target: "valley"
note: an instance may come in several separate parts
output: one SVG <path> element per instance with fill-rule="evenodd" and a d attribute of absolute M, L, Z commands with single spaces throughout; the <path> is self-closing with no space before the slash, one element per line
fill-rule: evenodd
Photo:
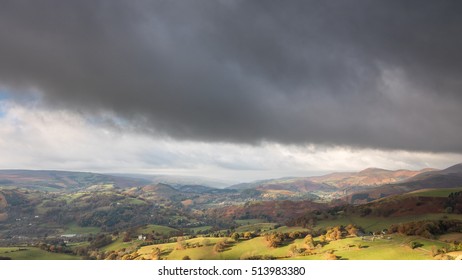
<path fill-rule="evenodd" d="M 86 172 L 54 171 L 0 170 L 0 258 L 6 259 L 282 259 L 459 259 L 462 254 L 462 165 L 458 164 L 443 170 L 427 169 L 417 171 L 370 168 L 357 172 L 332 173 L 323 176 L 275 179 L 245 183 L 220 188 L 196 183 L 204 180 L 187 179 L 162 181 L 159 177 L 120 175 L 109 175 Z"/>

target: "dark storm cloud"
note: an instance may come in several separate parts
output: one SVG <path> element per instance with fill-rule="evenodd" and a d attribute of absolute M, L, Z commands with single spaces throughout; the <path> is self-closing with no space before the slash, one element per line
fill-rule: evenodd
<path fill-rule="evenodd" d="M 461 151 L 462 128 L 461 98 L 462 82 L 462 3 L 458 1 L 173 1 L 18 1 L 0 1 L 0 83 L 11 88 L 33 87 L 42 91 L 48 104 L 87 113 L 114 112 L 130 126 L 147 132 L 164 133 L 179 139 L 251 143 L 270 141 L 285 143 L 319 143 L 369 147 L 435 151 Z"/>

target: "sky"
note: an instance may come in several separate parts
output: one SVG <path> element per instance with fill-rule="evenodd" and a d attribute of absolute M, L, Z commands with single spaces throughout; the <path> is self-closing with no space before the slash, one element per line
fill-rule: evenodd
<path fill-rule="evenodd" d="M 240 0 L 156 1 L 34 1 L 9 0 L 0 2 L 0 169 L 47 169 L 202 176 L 236 182 L 275 177 L 317 175 L 335 171 L 350 171 L 373 167 L 396 169 L 444 168 L 462 161 L 462 35 L 462 3 L 458 1 L 331 0 L 323 1 L 244 1 Z"/>

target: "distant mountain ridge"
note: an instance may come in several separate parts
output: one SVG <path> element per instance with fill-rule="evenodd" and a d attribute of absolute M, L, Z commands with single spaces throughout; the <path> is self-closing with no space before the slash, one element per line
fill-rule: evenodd
<path fill-rule="evenodd" d="M 423 173 L 437 170 L 435 169 L 428 168 L 416 171 L 400 169 L 401 170 L 390 170 L 375 168 L 368 168 L 358 172 L 352 172 L 334 173 L 322 176 L 313 177 L 309 178 L 314 182 L 323 183 L 339 188 L 357 186 L 376 186 L 403 181 Z"/>
<path fill-rule="evenodd" d="M 228 187 L 231 183 L 227 182 L 224 180 L 219 180 L 205 177 L 197 176 L 186 176 L 166 175 L 154 174 L 156 175 L 149 174 L 113 173 L 109 174 L 112 175 L 133 178 L 139 178 L 144 179 L 154 184 L 161 183 L 167 184 L 173 186 L 194 185 L 198 185 L 215 188 L 224 188 Z"/>
<path fill-rule="evenodd" d="M 59 171 L 53 170 L 0 170 L 0 186 L 7 186 L 50 191 L 63 191 L 67 192 L 84 189 L 92 186 L 111 185 L 116 188 L 130 190 L 137 187 L 137 192 L 149 193 L 158 197 L 169 197 L 181 194 L 221 194 L 242 192 L 242 194 L 251 197 L 259 196 L 268 199 L 299 198 L 308 199 L 307 195 L 311 195 L 314 200 L 317 196 L 327 200 L 341 198 L 353 203 L 369 201 L 394 194 L 398 194 L 425 188 L 449 188 L 462 186 L 462 164 L 457 164 L 442 170 L 438 170 L 429 168 L 415 171 L 402 169 L 398 170 L 389 170 L 377 168 L 368 168 L 358 172 L 338 172 L 320 176 L 304 177 L 293 177 L 263 180 L 253 182 L 234 185 L 224 189 L 218 189 L 200 184 L 195 184 L 193 179 L 191 184 L 184 178 L 184 183 L 172 184 L 159 182 L 158 180 L 151 180 L 147 178 L 159 178 L 159 175 L 141 175 L 134 177 L 86 172 Z M 251 192 L 243 192 L 247 189 Z"/>
<path fill-rule="evenodd" d="M 431 189 L 454 188 L 462 187 L 462 164 L 457 164 L 442 170 L 433 170 L 421 173 L 417 175 L 400 182 L 384 185 L 377 188 L 367 190 L 354 193 L 347 196 L 346 199 L 349 203 L 361 203 L 393 195 L 401 194 L 422 189 Z"/>
<path fill-rule="evenodd" d="M 305 177 L 287 178 L 264 180 L 248 183 L 244 183 L 231 186 L 229 188 L 233 189 L 282 190 L 287 190 L 303 192 L 322 191 L 332 192 L 347 188 L 356 187 L 375 187 L 393 183 L 401 182 L 423 173 L 436 171 L 436 169 L 428 168 L 416 171 L 408 170 L 388 170 L 376 168 L 368 168 L 358 172 L 338 172 L 320 176 Z"/>

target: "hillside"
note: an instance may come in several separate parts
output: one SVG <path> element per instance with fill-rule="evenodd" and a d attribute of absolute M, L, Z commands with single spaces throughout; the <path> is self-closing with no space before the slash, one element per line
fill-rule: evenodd
<path fill-rule="evenodd" d="M 174 187 L 178 186 L 189 185 L 199 185 L 214 188 L 225 188 L 233 184 L 224 180 L 218 180 L 204 177 L 194 176 L 186 176 L 164 175 L 158 175 L 160 174 L 154 175 L 149 174 L 117 173 L 111 174 L 112 175 L 123 177 L 136 178 L 143 179 L 150 182 L 154 184 L 163 183 Z"/>
<path fill-rule="evenodd" d="M 457 164 L 442 170 L 430 170 L 429 172 L 425 172 L 407 180 L 407 182 L 414 182 L 431 179 L 432 178 L 437 178 L 443 175 L 451 175 L 455 177 L 459 177 L 462 176 L 462 164 Z"/>
<path fill-rule="evenodd" d="M 230 189 L 219 189 L 211 187 L 200 185 L 176 185 L 178 186 L 174 186 L 174 188 L 183 193 L 205 194 L 211 194 L 230 193 L 234 193 L 237 191 Z"/>
<path fill-rule="evenodd" d="M 8 217 L 8 215 L 6 211 L 6 209 L 8 206 L 8 205 L 7 201 L 5 197 L 1 192 L 0 195 L 0 222 L 1 222 L 5 221 Z"/>
<path fill-rule="evenodd" d="M 311 177 L 310 180 L 314 182 L 327 184 L 339 188 L 358 186 L 381 186 L 381 185 L 399 182 L 409 179 L 415 176 L 429 171 L 433 171 L 435 169 L 423 169 L 418 171 L 404 170 L 388 170 L 376 168 L 369 168 L 358 172 L 334 173 L 323 176 Z"/>
<path fill-rule="evenodd" d="M 312 211 L 324 210 L 328 208 L 329 204 L 317 203 L 310 201 L 264 201 L 260 202 L 247 203 L 244 205 L 236 205 L 210 209 L 205 213 L 212 218 L 225 220 L 248 219 L 260 219 L 278 222 L 284 222 L 293 217 L 299 216 Z"/>
<path fill-rule="evenodd" d="M 336 188 L 330 185 L 322 183 L 313 182 L 310 177 L 301 177 L 299 178 L 284 178 L 278 179 L 264 180 L 248 183 L 243 183 L 235 185 L 228 187 L 231 189 L 245 189 L 268 190 L 284 190 L 296 192 L 311 192 L 320 191 L 331 192 L 336 190 Z"/>
<path fill-rule="evenodd" d="M 86 172 L 56 171 L 54 170 L 0 170 L 0 186 L 7 186 L 34 189 L 42 189 L 48 191 L 69 191 L 81 189 L 95 185 L 111 184 L 118 188 L 126 188 L 134 186 L 144 185 L 150 183 L 147 180 L 134 178 Z"/>
<path fill-rule="evenodd" d="M 350 194 L 345 197 L 345 200 L 350 203 L 363 203 L 389 196 L 394 195 L 402 194 L 423 189 L 435 189 L 454 188 L 458 188 L 462 186 L 462 164 L 457 164 L 446 169 L 437 171 L 430 171 L 419 174 L 404 181 L 394 184 L 389 184 L 381 186 L 377 188 L 371 189 Z"/>
<path fill-rule="evenodd" d="M 458 164 L 443 170 L 416 171 L 400 170 L 395 171 L 371 168 L 358 172 L 335 173 L 322 176 L 302 178 L 286 178 L 250 183 L 251 187 L 219 189 L 196 184 L 174 185 L 142 181 L 125 177 L 83 172 L 10 170 L 1 172 L 4 185 L 0 185 L 0 246 L 12 247 L 26 244 L 35 252 L 52 252 L 66 240 L 79 245 L 62 246 L 59 252 L 67 252 L 65 256 L 119 259 L 124 257 L 137 258 L 132 254 L 144 246 L 157 246 L 161 248 L 173 242 L 179 247 L 171 253 L 165 251 L 164 256 L 178 259 L 184 250 L 215 249 L 211 242 L 189 246 L 186 238 L 228 238 L 235 233 L 240 234 L 235 244 L 249 245 L 252 238 L 263 241 L 275 232 L 285 235 L 286 240 L 268 251 L 276 255 L 278 248 L 285 248 L 279 257 L 289 258 L 285 244 L 295 242 L 301 231 L 319 238 L 328 232 L 330 227 L 356 225 L 359 233 L 371 235 L 389 229 L 396 233 L 427 238 L 438 238 L 445 234 L 459 233 L 462 226 L 462 173 Z M 317 249 L 312 247 L 304 257 L 322 257 L 324 248 L 330 245 L 324 242 Z M 238 258 L 248 256 L 246 248 L 236 247 L 239 251 Z M 226 254 L 224 249 L 224 258 L 236 258 Z M 351 193 L 339 200 L 340 194 Z M 5 250 L 6 256 L 17 256 L 9 253 Z M 380 185 L 386 182 L 395 183 Z M 261 245 L 268 246 L 264 241 Z"/>
<path fill-rule="evenodd" d="M 253 189 L 269 193 L 272 193 L 284 191 L 293 196 L 297 193 L 309 193 L 320 194 L 331 198 L 339 195 L 346 194 L 363 190 L 382 186 L 386 184 L 403 182 L 420 174 L 436 170 L 434 169 L 425 169 L 417 171 L 405 170 L 388 170 L 376 168 L 369 168 L 358 172 L 343 172 L 333 173 L 321 176 L 292 178 L 286 178 L 266 180 L 257 181 L 249 183 L 243 183 L 231 186 L 229 188 L 238 190 L 249 189 Z"/>

